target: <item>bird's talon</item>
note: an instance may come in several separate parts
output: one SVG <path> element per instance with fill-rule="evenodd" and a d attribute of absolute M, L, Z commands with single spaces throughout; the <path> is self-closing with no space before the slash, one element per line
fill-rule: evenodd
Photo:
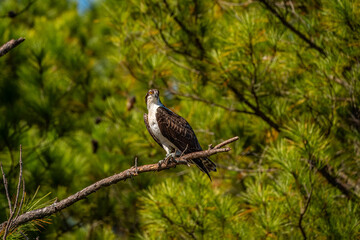
<path fill-rule="evenodd" d="M 158 169 L 162 167 L 161 166 L 164 162 L 164 160 L 160 160 L 158 163 Z"/>
<path fill-rule="evenodd" d="M 168 153 L 163 161 L 165 162 L 166 166 L 167 166 L 172 162 L 177 162 L 175 159 L 176 153 L 170 153 L 169 155 Z"/>

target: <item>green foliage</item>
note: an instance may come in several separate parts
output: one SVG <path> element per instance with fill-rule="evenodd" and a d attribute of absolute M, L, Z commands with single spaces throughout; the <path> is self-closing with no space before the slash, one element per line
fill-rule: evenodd
<path fill-rule="evenodd" d="M 38 196 L 38 194 L 40 187 L 38 187 L 35 192 L 33 196 L 29 197 L 25 195 L 20 197 L 23 200 L 19 200 L 16 211 L 17 215 L 14 215 L 13 220 L 16 216 L 27 212 L 45 207 L 54 203 L 55 199 L 49 200 L 44 200 L 52 193 L 48 193 L 43 196 Z M 28 232 L 35 232 L 45 228 L 51 221 L 48 217 L 43 219 L 36 219 L 29 222 L 9 231 L 7 239 L 23 239 Z M 0 231 L 0 236 L 3 237 L 4 231 Z M 24 201 L 20 210 L 20 201 Z"/>
<path fill-rule="evenodd" d="M 95 1 L 82 14 L 77 10 L 76 1 L 25 1 L 4 0 L 0 12 L 0 42 L 4 43 L 13 38 L 26 37 L 25 41 L 0 59 L 0 158 L 8 177 L 11 196 L 16 192 L 18 146 L 22 144 L 27 196 L 45 196 L 62 199 L 98 180 L 131 167 L 135 156 L 139 156 L 139 164 L 153 163 L 163 158 L 164 153 L 147 132 L 143 122 L 143 114 L 146 110 L 144 96 L 149 88 L 159 88 L 163 103 L 188 120 L 203 147 L 237 135 L 241 138 L 231 146 L 233 151 L 211 157 L 219 166 L 211 182 L 196 168 L 179 167 L 174 170 L 142 175 L 98 192 L 57 214 L 38 231 L 29 225 L 24 225 L 22 231 L 31 237 L 67 239 L 167 238 L 204 239 L 255 239 L 276 238 L 283 239 L 316 238 L 355 239 L 360 237 L 359 183 L 360 175 L 360 91 L 358 81 L 360 77 L 359 47 L 360 11 L 359 1 L 348 0 L 312 1 L 191 1 L 165 0 Z M 0 223 L 8 218 L 8 208 L 5 194 L 0 194 Z M 20 14 L 11 18 L 6 16 L 10 10 Z M 349 193 L 339 187 L 339 182 L 348 189 Z M 21 237 L 18 230 L 12 237 Z M 132 97 L 137 100 L 131 105 Z M 5 193 L 1 184 L 0 192 Z"/>
<path fill-rule="evenodd" d="M 143 237 L 148 238 L 166 239 L 169 238 L 196 238 L 215 239 L 233 237 L 233 231 L 235 228 L 234 223 L 239 218 L 237 215 L 239 210 L 236 201 L 232 198 L 216 192 L 211 188 L 205 176 L 200 176 L 197 174 L 191 174 L 183 179 L 184 184 L 179 184 L 177 180 L 168 179 L 164 182 L 147 190 L 141 201 L 141 212 L 143 228 L 145 233 Z"/>

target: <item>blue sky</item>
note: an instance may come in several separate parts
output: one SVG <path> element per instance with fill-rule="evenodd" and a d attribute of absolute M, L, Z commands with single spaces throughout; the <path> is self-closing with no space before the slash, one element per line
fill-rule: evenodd
<path fill-rule="evenodd" d="M 94 0 L 77 0 L 78 2 L 78 10 L 81 14 L 82 13 L 88 9 L 91 5 L 92 2 L 94 2 Z"/>

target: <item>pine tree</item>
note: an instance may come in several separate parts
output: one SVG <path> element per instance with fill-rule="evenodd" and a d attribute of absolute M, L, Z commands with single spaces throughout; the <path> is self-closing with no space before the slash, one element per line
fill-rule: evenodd
<path fill-rule="evenodd" d="M 0 12 L 0 39 L 4 43 L 13 38 L 25 37 L 26 41 L 0 59 L 0 158 L 8 175 L 10 192 L 14 192 L 16 187 L 18 145 L 22 143 L 27 196 L 32 197 L 39 185 L 39 199 L 51 191 L 50 198 L 62 199 L 97 180 L 130 167 L 136 155 L 142 165 L 164 158 L 164 152 L 148 135 L 141 116 L 146 110 L 143 98 L 149 88 L 158 88 L 164 103 L 189 121 L 203 147 L 237 135 L 241 139 L 234 144 L 231 153 L 211 158 L 219 165 L 211 183 L 195 168 L 179 167 L 175 170 L 139 176 L 133 180 L 102 190 L 51 218 L 38 233 L 26 228 L 26 234 L 48 238 L 76 239 L 157 238 L 207 239 L 320 238 L 355 239 L 360 237 L 359 186 L 359 139 L 360 134 L 359 85 L 359 49 L 360 14 L 358 1 L 347 0 L 315 1 L 245 1 L 165 0 L 159 1 L 143 0 L 95 2 L 85 13 L 78 13 L 75 2 L 21 1 L 6 0 Z M 0 219 L 5 221 L 8 216 L 6 195 L 0 195 Z"/>

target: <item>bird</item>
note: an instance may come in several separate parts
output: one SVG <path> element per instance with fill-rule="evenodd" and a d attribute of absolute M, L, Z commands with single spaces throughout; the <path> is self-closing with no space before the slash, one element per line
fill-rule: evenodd
<path fill-rule="evenodd" d="M 155 89 L 149 89 L 145 97 L 145 102 L 147 106 L 148 113 L 144 113 L 143 117 L 147 130 L 154 140 L 166 151 L 166 155 L 165 159 L 159 161 L 159 166 L 164 162 L 168 164 L 170 159 L 176 162 L 175 157 L 184 154 L 200 151 L 203 151 L 191 126 L 185 119 L 164 106 L 160 100 L 159 94 L 159 90 Z M 216 171 L 216 164 L 206 157 L 188 160 L 188 164 L 193 163 L 203 172 L 206 173 L 210 180 L 211 181 L 210 171 Z"/>

